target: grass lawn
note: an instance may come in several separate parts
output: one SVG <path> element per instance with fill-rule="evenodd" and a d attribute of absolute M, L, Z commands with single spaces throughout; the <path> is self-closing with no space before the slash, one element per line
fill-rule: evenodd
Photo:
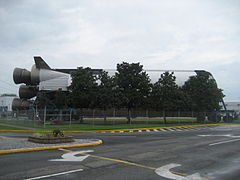
<path fill-rule="evenodd" d="M 0 124 L 0 130 L 25 130 L 21 128 L 10 127 L 8 126 L 1 126 Z"/>
<path fill-rule="evenodd" d="M 240 123 L 240 120 L 236 120 L 232 123 Z"/>
<path fill-rule="evenodd" d="M 129 125 L 113 125 L 89 125 L 84 124 L 80 125 L 71 125 L 70 127 L 67 125 L 62 125 L 46 126 L 46 129 L 52 130 L 53 129 L 58 129 L 67 131 L 82 130 L 87 130 L 85 131 L 92 130 L 107 130 L 126 129 L 143 128 L 160 127 L 169 127 L 174 126 L 187 125 L 185 124 L 166 124 L 168 125 L 160 124 L 154 124 L 149 125 L 145 124 Z"/>
<path fill-rule="evenodd" d="M 46 125 L 44 129 L 43 126 L 38 126 L 40 127 L 33 126 L 38 130 L 50 130 L 59 129 L 65 131 L 81 131 L 99 130 L 108 130 L 125 129 L 144 128 L 159 127 L 170 127 L 175 126 L 192 125 L 190 124 L 152 124 L 146 125 L 148 124 L 142 124 L 128 125 L 130 124 L 122 125 L 97 125 L 79 124 L 74 124 L 70 126 L 68 125 Z M 3 127 L 0 130 L 25 130 L 27 129 L 21 128 L 15 128 L 4 126 L 0 126 L 1 127 Z M 194 125 L 198 125 L 196 122 Z"/>
<path fill-rule="evenodd" d="M 104 124 L 104 122 L 103 118 L 85 118 L 83 124 L 78 123 L 73 121 L 74 124 L 69 125 L 69 121 L 65 121 L 66 124 L 52 125 L 50 125 L 48 121 L 45 127 L 41 124 L 34 123 L 34 121 L 25 120 L 23 121 L 14 119 L 12 120 L 0 120 L 0 124 L 1 123 L 12 125 L 14 125 L 17 127 L 8 127 L 7 125 L 1 126 L 0 125 L 0 130 L 26 130 L 26 128 L 34 128 L 38 130 L 49 130 L 58 129 L 66 131 L 83 130 L 87 131 L 92 130 L 105 130 L 128 129 L 141 128 L 162 127 L 180 126 L 187 125 L 199 125 L 202 123 L 196 123 L 196 119 L 194 118 L 167 118 L 167 122 L 171 122 L 171 124 L 163 124 L 163 119 L 161 118 L 134 118 L 132 121 L 133 124 L 125 124 L 126 122 L 126 118 L 115 118 L 117 119 L 110 118 L 106 120 L 108 124 Z M 240 123 L 240 120 L 239 120 L 232 122 L 235 123 Z M 207 125 L 207 122 L 203 124 Z"/>

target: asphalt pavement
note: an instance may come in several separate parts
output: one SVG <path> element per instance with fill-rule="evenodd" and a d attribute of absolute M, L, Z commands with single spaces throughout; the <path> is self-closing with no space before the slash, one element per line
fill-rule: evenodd
<path fill-rule="evenodd" d="M 181 180 L 200 179 L 204 180 L 208 179 L 219 180 L 240 179 L 240 125 L 222 125 L 222 126 L 190 128 L 185 128 L 166 131 L 154 130 L 147 132 L 125 132 L 85 133 L 76 133 L 68 134 L 80 139 L 99 139 L 103 140 L 103 144 L 95 146 L 72 148 L 63 148 L 54 150 L 50 150 L 4 154 L 0 154 L 0 179 L 63 179 L 110 180 L 114 179 L 119 180 L 139 180 L 172 179 Z M 28 133 L 0 133 L 0 136 L 16 138 L 24 138 L 28 136 Z"/>

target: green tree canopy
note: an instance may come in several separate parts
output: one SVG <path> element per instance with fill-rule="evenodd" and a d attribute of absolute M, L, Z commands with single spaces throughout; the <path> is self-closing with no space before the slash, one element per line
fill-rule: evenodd
<path fill-rule="evenodd" d="M 221 89 L 218 88 L 216 82 L 210 73 L 205 71 L 198 71 L 196 76 L 191 76 L 189 80 L 185 82 L 184 87 L 183 85 L 183 90 L 187 93 L 191 100 L 191 106 L 193 110 L 198 111 L 208 111 L 219 110 L 220 108 L 219 102 L 221 102 L 224 96 Z"/>
<path fill-rule="evenodd" d="M 181 89 L 176 83 L 176 78 L 174 75 L 174 73 L 164 72 L 156 83 L 153 84 L 153 86 L 151 94 L 151 107 L 152 107 L 157 110 L 173 111 L 182 110 L 186 108 L 188 99 L 185 95 L 183 91 Z"/>
<path fill-rule="evenodd" d="M 62 91 L 58 90 L 60 91 L 56 91 L 54 101 L 54 103 L 57 109 L 60 109 L 67 108 L 67 94 L 69 93 Z"/>
<path fill-rule="evenodd" d="M 121 104 L 128 109 L 128 113 L 133 108 L 145 106 L 144 105 L 149 95 L 151 86 L 150 83 L 150 79 L 146 72 L 143 70 L 143 66 L 138 63 L 130 63 L 124 62 L 121 64 L 117 64 L 117 71 L 115 74 L 115 79 L 117 87 L 117 88 L 121 94 L 122 98 L 121 100 Z M 129 122 L 130 120 L 130 114 L 129 116 Z"/>
<path fill-rule="evenodd" d="M 105 110 L 109 108 L 113 107 L 114 101 L 114 91 L 113 91 L 115 86 L 113 77 L 110 77 L 107 72 L 103 71 L 104 72 L 101 72 L 98 78 L 99 82 L 97 94 L 97 104 L 96 106 Z"/>
<path fill-rule="evenodd" d="M 73 106 L 71 107 L 80 108 L 92 108 L 96 105 L 97 87 L 96 77 L 92 74 L 92 72 L 90 68 L 84 68 L 80 67 L 73 73 L 72 74 L 72 83 L 70 87 L 69 88 L 70 92 L 69 97 L 69 103 Z"/>

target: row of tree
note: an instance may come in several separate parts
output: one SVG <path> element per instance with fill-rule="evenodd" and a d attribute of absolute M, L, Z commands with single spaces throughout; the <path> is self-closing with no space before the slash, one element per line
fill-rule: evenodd
<path fill-rule="evenodd" d="M 185 111 L 212 111 L 220 109 L 219 101 L 220 102 L 224 96 L 222 90 L 217 87 L 216 81 L 212 78 L 211 74 L 205 71 L 197 71 L 196 76 L 192 76 L 187 80 L 183 86 L 178 86 L 176 83 L 176 78 L 173 72 L 164 72 L 160 77 L 156 83 L 152 83 L 148 74 L 143 70 L 143 66 L 138 63 L 130 63 L 124 62 L 117 65 L 117 70 L 114 76 L 109 76 L 108 72 L 102 71 L 99 75 L 94 75 L 91 68 L 78 68 L 72 75 L 72 83 L 69 88 L 69 92 L 67 95 L 62 92 L 57 92 L 54 99 L 55 105 L 59 108 L 67 107 L 76 108 L 100 108 L 104 110 L 111 108 L 127 108 L 129 113 L 128 112 L 129 122 L 131 115 L 131 109 L 135 108 L 160 110 L 163 111 L 176 111 L 180 110 Z"/>

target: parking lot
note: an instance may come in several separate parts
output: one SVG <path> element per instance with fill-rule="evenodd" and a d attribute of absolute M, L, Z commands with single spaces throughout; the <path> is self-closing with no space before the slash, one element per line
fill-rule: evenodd
<path fill-rule="evenodd" d="M 121 180 L 124 179 L 174 179 L 178 180 L 183 179 L 238 179 L 240 176 L 240 154 L 239 150 L 240 144 L 240 125 L 220 125 L 222 126 L 182 128 L 178 128 L 165 130 L 154 129 L 156 130 L 142 131 L 83 133 L 75 133 L 69 134 L 76 138 L 81 139 L 99 139 L 103 140 L 103 144 L 95 146 L 68 148 L 61 148 L 53 150 L 34 151 L 5 154 L 0 154 L 0 179 L 83 179 L 117 179 Z M 0 136 L 8 138 L 25 138 L 30 134 L 26 133 L 12 133 L 0 133 Z"/>

